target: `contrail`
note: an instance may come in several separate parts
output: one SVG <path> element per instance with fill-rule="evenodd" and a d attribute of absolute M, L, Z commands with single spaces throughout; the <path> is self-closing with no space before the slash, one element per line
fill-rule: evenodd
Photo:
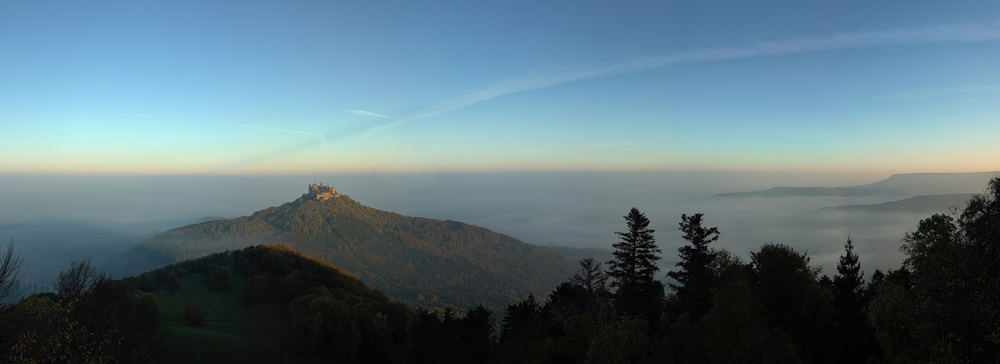
<path fill-rule="evenodd" d="M 359 115 L 379 118 L 386 119 L 392 119 L 390 116 L 383 114 L 368 111 L 364 110 L 354 109 L 352 109 L 347 111 Z"/>
<path fill-rule="evenodd" d="M 360 110 L 350 110 L 357 114 L 384 118 L 386 122 L 341 135 L 339 138 L 368 134 L 414 121 L 439 115 L 507 95 L 554 86 L 576 81 L 661 68 L 682 64 L 808 53 L 844 49 L 852 49 L 882 46 L 896 46 L 941 43 L 968 43 L 1000 40 L 1000 21 L 989 23 L 953 23 L 920 28 L 909 28 L 839 33 L 821 37 L 804 37 L 760 42 L 747 45 L 701 48 L 640 58 L 607 65 L 567 68 L 557 72 L 527 76 L 506 81 L 451 99 L 442 101 L 398 118 Z M 263 159 L 271 158 L 317 144 L 312 144 L 288 149 L 276 154 L 271 154 Z M 319 133 L 303 132 L 320 135 Z"/>
<path fill-rule="evenodd" d="M 964 43 L 1000 40 L 1000 22 L 985 24 L 951 24 L 920 28 L 840 33 L 822 37 L 798 38 L 760 42 L 748 45 L 696 49 L 641 58 L 609 65 L 562 71 L 554 74 L 532 76 L 507 81 L 452 99 L 441 102 L 400 119 L 373 128 L 380 129 L 438 115 L 506 95 L 554 86 L 575 81 L 612 75 L 636 72 L 682 64 L 817 52 L 844 49 L 938 43 Z"/>
<path fill-rule="evenodd" d="M 217 168 L 207 171 L 209 173 L 219 173 L 228 171 L 238 167 L 249 165 L 255 163 L 324 144 L 328 142 L 334 142 L 344 140 L 361 134 L 366 130 L 363 128 L 356 128 L 351 130 L 347 130 L 332 134 L 328 136 L 323 134 L 309 131 L 282 129 L 249 124 L 234 124 L 243 127 L 310 135 L 322 137 L 322 141 L 313 140 L 305 141 L 291 145 L 286 146 L 276 150 L 266 151 L 261 152 Z"/>
<path fill-rule="evenodd" d="M 318 137 L 322 139 L 324 143 L 327 141 L 327 136 L 323 134 L 315 132 L 299 130 L 276 128 L 256 125 L 250 124 L 235 124 L 241 127 L 272 131 L 287 133 L 291 133 L 298 134 L 314 136 Z"/>

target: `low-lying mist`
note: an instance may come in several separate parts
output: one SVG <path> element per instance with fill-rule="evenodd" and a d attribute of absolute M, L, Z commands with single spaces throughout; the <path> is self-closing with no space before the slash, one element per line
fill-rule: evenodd
<path fill-rule="evenodd" d="M 886 213 L 819 209 L 830 206 L 869 204 L 898 200 L 901 196 L 736 198 L 713 197 L 717 193 L 757 190 L 777 186 L 843 186 L 874 182 L 888 175 L 856 174 L 810 174 L 746 172 L 554 172 L 544 173 L 397 174 L 301 176 L 6 176 L 0 177 L 0 238 L 13 239 L 27 267 L 25 284 L 35 290 L 46 289 L 58 272 L 74 260 L 93 259 L 99 266 L 154 233 L 210 219 L 241 216 L 298 198 L 314 180 L 324 181 L 363 204 L 407 215 L 457 220 L 489 228 L 534 244 L 609 249 L 615 240 L 613 232 L 624 228 L 622 216 L 633 205 L 648 214 L 667 263 L 675 261 L 676 249 L 683 243 L 676 227 L 682 213 L 705 212 L 707 224 L 720 227 L 721 239 L 714 245 L 745 257 L 765 242 L 782 242 L 809 253 L 813 262 L 830 274 L 850 232 L 866 270 L 898 267 L 902 257 L 898 249 L 905 232 L 910 231 L 926 213 Z"/>

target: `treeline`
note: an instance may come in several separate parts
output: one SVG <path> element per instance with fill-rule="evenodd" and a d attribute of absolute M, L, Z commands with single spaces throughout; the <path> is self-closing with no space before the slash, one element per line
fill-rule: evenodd
<path fill-rule="evenodd" d="M 784 244 L 764 244 L 745 261 L 721 248 L 711 246 L 721 234 L 717 228 L 706 226 L 703 214 L 683 215 L 678 227 L 687 243 L 679 249 L 680 263 L 664 277 L 655 264 L 661 256 L 647 218 L 637 208 L 629 211 L 612 260 L 603 264 L 590 259 L 581 260 L 578 273 L 543 300 L 531 296 L 506 308 L 498 336 L 490 330 L 492 317 L 480 310 L 469 311 L 463 319 L 450 310 L 441 315 L 422 310 L 412 328 L 409 361 L 421 363 L 841 363 L 988 363 L 1000 357 L 1000 178 L 990 181 L 985 194 L 972 198 L 962 212 L 951 215 L 936 214 L 921 221 L 913 232 L 905 234 L 901 250 L 907 255 L 902 267 L 886 272 L 876 270 L 866 278 L 852 240 L 847 240 L 833 277 L 820 274 L 820 267 L 811 265 L 808 255 Z"/>
<path fill-rule="evenodd" d="M 661 257 L 647 218 L 634 208 L 625 217 L 627 228 L 615 245 L 614 259 L 604 264 L 590 260 L 581 261 L 578 275 L 558 286 L 543 302 L 533 296 L 507 307 L 498 338 L 477 342 L 478 355 L 467 354 L 467 346 L 456 345 L 472 334 L 461 330 L 461 321 L 446 315 L 443 319 L 425 318 L 429 323 L 414 328 L 413 335 L 436 338 L 424 344 L 429 360 L 417 362 L 471 362 L 469 358 L 485 358 L 497 363 L 848 363 L 874 362 L 905 363 L 995 363 L 1000 357 L 1000 178 L 992 179 L 984 194 L 972 198 L 961 212 L 953 215 L 936 214 L 920 221 L 915 231 L 905 234 L 901 250 L 907 255 L 902 267 L 883 273 L 877 269 L 866 279 L 852 241 L 848 238 L 833 278 L 820 274 L 820 267 L 810 265 L 809 255 L 782 244 L 765 244 L 745 261 L 712 244 L 720 234 L 717 228 L 705 226 L 702 214 L 683 215 L 678 227 L 687 243 L 679 249 L 680 263 L 664 277 L 658 274 L 655 262 Z M 658 278 L 668 278 L 669 292 Z"/>
<path fill-rule="evenodd" d="M 157 332 L 160 322 L 155 295 L 139 291 L 95 271 L 88 262 L 79 262 L 62 272 L 54 285 L 55 292 L 30 295 L 15 304 L 5 303 L 0 295 L 0 362 L 11 363 L 138 363 L 162 356 L 161 335 Z M 5 256 L 10 257 L 14 251 L 12 244 L 7 250 Z M 0 284 L 11 284 L 17 281 L 4 281 L 0 278 Z M 7 264 L 0 264 L 0 271 L 6 271 Z"/>
<path fill-rule="evenodd" d="M 765 244 L 744 260 L 716 246 L 721 231 L 707 225 L 702 214 L 683 215 L 677 227 L 687 243 L 678 250 L 680 261 L 670 272 L 658 272 L 656 262 L 662 256 L 647 218 L 637 209 L 629 210 L 611 261 L 581 260 L 577 273 L 542 299 L 532 296 L 508 306 L 498 321 L 483 305 L 464 312 L 409 309 L 333 267 L 285 247 L 253 247 L 192 260 L 117 282 L 93 271 L 88 264 L 76 264 L 60 275 L 56 293 L 36 294 L 11 305 L 4 300 L 19 267 L 10 247 L 0 260 L 0 360 L 6 362 L 156 362 L 165 360 L 155 293 L 168 294 L 182 289 L 181 279 L 196 272 L 211 290 L 239 293 L 245 305 L 269 304 L 288 308 L 273 321 L 285 327 L 273 340 L 281 341 L 282 357 L 365 363 L 791 363 L 889 362 L 977 363 L 996 362 L 1000 352 L 1000 177 L 988 184 L 986 193 L 972 198 L 961 212 L 934 215 L 920 221 L 915 230 L 904 235 L 902 250 L 907 258 L 900 268 L 867 276 L 849 238 L 832 277 L 822 275 L 806 254 L 783 244 Z M 201 323 L 193 307 L 191 325 Z"/>
<path fill-rule="evenodd" d="M 113 280 L 93 269 L 88 262 L 75 263 L 60 275 L 54 286 L 57 292 L 33 295 L 0 308 L 0 363 L 147 363 L 209 359 L 195 349 L 174 346 L 185 353 L 166 352 L 168 336 L 178 333 L 160 331 L 161 320 L 156 294 L 171 295 L 183 293 L 182 281 L 191 275 L 201 275 L 203 284 L 210 290 L 239 296 L 245 307 L 268 305 L 286 308 L 257 319 L 275 328 L 264 339 L 278 343 L 279 352 L 253 350 L 249 354 L 239 345 L 223 348 L 231 360 L 255 362 L 294 361 L 315 362 L 317 358 L 340 362 L 390 363 L 405 362 L 409 352 L 409 329 L 416 316 L 406 305 L 391 300 L 383 294 L 366 286 L 359 280 L 326 263 L 315 260 L 285 246 L 259 246 L 216 254 L 176 264 L 131 278 Z M 183 323 L 197 329 L 209 319 L 200 304 L 191 301 L 183 310 Z M 242 276 L 243 287 L 233 287 L 235 274 Z M 258 333 L 247 333 L 247 340 Z"/>

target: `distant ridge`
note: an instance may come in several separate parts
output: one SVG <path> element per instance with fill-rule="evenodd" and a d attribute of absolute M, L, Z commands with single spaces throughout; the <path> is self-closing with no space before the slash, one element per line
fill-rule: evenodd
<path fill-rule="evenodd" d="M 1000 175 L 1000 170 L 990 172 L 944 173 L 919 173 L 895 174 L 878 182 L 862 185 L 843 187 L 775 187 L 765 190 L 745 192 L 724 193 L 716 194 L 715 197 L 731 198 L 764 197 L 848 197 L 881 195 L 892 196 L 913 196 L 943 194 L 970 193 L 982 192 L 983 188 L 991 177 Z"/>
<path fill-rule="evenodd" d="M 570 262 L 577 262 L 582 259 L 591 258 L 601 262 L 607 262 L 614 258 L 613 251 L 614 250 L 598 248 L 582 248 L 562 246 L 552 245 L 543 246 L 543 247 L 554 252 L 564 259 Z"/>
<path fill-rule="evenodd" d="M 857 212 L 880 213 L 909 213 L 918 214 L 941 213 L 947 212 L 950 207 L 963 207 L 974 194 L 966 193 L 956 194 L 926 195 L 913 197 L 900 200 L 874 204 L 862 204 L 824 207 L 819 210 L 821 212 Z"/>
<path fill-rule="evenodd" d="M 884 194 L 878 190 L 865 189 L 859 188 L 862 186 L 848 187 L 797 187 L 779 186 L 765 190 L 745 192 L 727 193 L 716 194 L 715 197 L 733 198 L 754 197 L 811 197 L 834 196 L 840 197 L 859 196 L 867 196 Z"/>
<path fill-rule="evenodd" d="M 549 249 L 528 244 L 509 236 L 464 223 L 405 216 L 364 206 L 346 195 L 318 196 L 311 191 L 292 202 L 258 211 L 249 216 L 198 223 L 160 233 L 143 241 L 126 256 L 131 261 L 149 261 L 141 271 L 214 253 L 262 244 L 286 244 L 308 256 L 330 263 L 347 271 L 395 299 L 417 306 L 467 308 L 481 303 L 498 309 L 529 294 L 544 295 L 570 276 L 575 268 L 575 262 L 568 262 Z"/>

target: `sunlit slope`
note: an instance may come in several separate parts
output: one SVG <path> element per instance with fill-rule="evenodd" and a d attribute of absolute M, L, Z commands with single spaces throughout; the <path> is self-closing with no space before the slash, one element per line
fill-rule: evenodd
<path fill-rule="evenodd" d="M 498 308 L 530 293 L 544 294 L 570 275 L 573 265 L 548 250 L 484 228 L 457 222 L 405 216 L 364 206 L 345 195 L 323 201 L 301 198 L 295 201 L 256 212 L 250 216 L 195 224 L 162 233 L 142 242 L 132 255 L 155 256 L 161 265 L 222 251 L 260 244 L 286 244 L 308 255 L 340 267 L 394 298 L 415 305 L 467 308 L 482 303 Z"/>

